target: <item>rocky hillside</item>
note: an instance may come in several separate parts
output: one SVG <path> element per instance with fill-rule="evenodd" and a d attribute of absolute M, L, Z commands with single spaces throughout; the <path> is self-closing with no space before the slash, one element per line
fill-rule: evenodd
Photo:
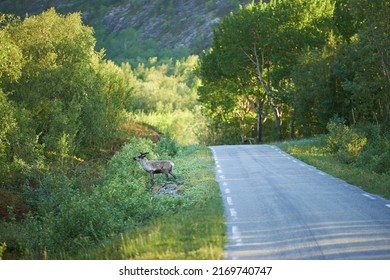
<path fill-rule="evenodd" d="M 1 0 L 0 5 L 0 12 L 16 14 L 23 17 L 26 13 L 30 14 L 36 14 L 50 7 L 55 7 L 61 13 L 80 11 L 85 23 L 95 28 L 99 47 L 104 47 L 112 58 L 121 57 L 117 60 L 126 60 L 125 56 L 141 56 L 143 51 L 149 54 L 144 56 L 161 56 L 161 52 L 165 49 L 165 55 L 170 54 L 175 57 L 175 52 L 179 51 L 183 54 L 199 53 L 210 46 L 211 42 L 213 26 L 219 22 L 223 16 L 236 9 L 240 4 L 245 5 L 251 0 L 242 1 L 238 0 L 115 0 L 99 0 L 95 1 L 79 0 Z"/>
<path fill-rule="evenodd" d="M 230 1 L 219 0 L 213 1 L 191 0 L 164 1 L 175 3 L 170 5 L 161 5 L 160 1 L 152 1 L 144 0 L 142 6 L 134 1 L 113 7 L 103 18 L 104 23 L 113 31 L 119 31 L 130 27 L 142 31 L 142 38 L 155 40 L 160 47 L 174 49 L 185 47 L 198 51 L 207 48 L 211 42 L 213 26 L 220 21 L 222 17 L 234 9 Z M 249 1 L 239 1 L 244 3 Z"/>

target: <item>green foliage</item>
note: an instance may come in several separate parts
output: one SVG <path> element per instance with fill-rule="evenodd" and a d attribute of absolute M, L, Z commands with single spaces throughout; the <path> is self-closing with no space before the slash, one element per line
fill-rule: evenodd
<path fill-rule="evenodd" d="M 160 155 L 164 157 L 173 157 L 178 153 L 179 149 L 179 147 L 176 140 L 171 138 L 168 134 L 166 137 L 164 137 L 158 142 L 156 147 Z"/>
<path fill-rule="evenodd" d="M 367 136 L 368 142 L 367 144 L 361 153 L 356 163 L 357 166 L 366 168 L 376 173 L 381 174 L 389 174 L 390 170 L 390 137 L 387 135 L 382 135 L 378 126 L 370 125 L 361 125 L 356 127 L 357 131 Z"/>
<path fill-rule="evenodd" d="M 217 190 L 214 185 L 209 184 L 210 178 L 200 178 L 196 176 L 197 170 L 209 169 L 210 161 L 202 162 L 196 154 L 200 152 L 203 156 L 204 151 L 197 147 L 187 148 L 177 154 L 174 160 L 178 167 L 176 171 L 180 178 L 186 178 L 185 183 L 181 188 L 182 195 L 177 196 L 156 195 L 148 189 L 149 175 L 132 158 L 141 152 L 150 151 L 150 158 L 160 158 L 167 154 L 167 142 L 157 146 L 148 140 L 140 139 L 133 139 L 127 144 L 109 161 L 107 169 L 100 181 L 89 189 L 83 189 L 76 185 L 77 180 L 70 180 L 62 173 L 46 175 L 38 188 L 25 187 L 26 203 L 30 211 L 20 223 L 13 217 L 9 221 L 1 224 L 0 239 L 6 241 L 8 248 L 8 256 L 13 255 L 27 259 L 39 259 L 43 258 L 58 259 L 69 258 L 97 245 L 101 246 L 108 240 L 113 239 L 120 233 L 133 230 L 138 227 L 149 223 L 151 219 L 170 216 L 184 209 L 202 208 L 211 194 Z"/>
<path fill-rule="evenodd" d="M 339 119 L 333 119 L 327 126 L 329 133 L 327 139 L 327 147 L 330 153 L 335 154 L 340 161 L 346 163 L 351 163 L 356 161 L 362 151 L 364 147 L 367 143 L 367 138 L 363 135 L 356 132 L 352 129 L 345 125 L 344 122 Z"/>
<path fill-rule="evenodd" d="M 214 164 L 210 150 L 204 146 L 187 146 L 182 148 L 174 159 L 175 169 L 180 178 L 184 178 L 183 183 L 180 187 L 180 196 L 173 199 L 168 196 L 153 196 L 153 203 L 163 215 L 153 217 L 147 225 L 122 234 L 116 238 L 92 249 L 80 251 L 77 257 L 83 259 L 215 259 L 221 259 L 223 255 L 223 248 L 226 241 L 222 202 L 218 186 L 215 180 L 213 168 Z"/>
<path fill-rule="evenodd" d="M 388 133 L 389 115 L 389 42 L 387 35 L 389 28 L 389 1 L 344 0 L 330 1 L 277 1 L 253 3 L 241 8 L 238 12 L 224 18 L 220 25 L 215 29 L 212 48 L 203 54 L 197 73 L 202 79 L 203 84 L 199 91 L 200 99 L 205 108 L 205 112 L 212 120 L 214 134 L 238 135 L 246 132 L 244 126 L 253 126 L 253 118 L 239 118 L 231 113 L 237 108 L 246 109 L 245 103 L 237 102 L 239 96 L 244 97 L 251 105 L 251 109 L 258 115 L 257 124 L 261 118 L 275 121 L 275 130 L 280 134 L 290 132 L 290 137 L 312 136 L 325 132 L 327 123 L 332 116 L 337 114 L 345 119 L 348 125 L 356 125 L 360 123 L 369 123 L 378 125 L 383 133 Z M 288 130 L 282 125 L 288 121 L 290 125 Z M 228 142 L 238 142 L 234 136 Z"/>
<path fill-rule="evenodd" d="M 149 176 L 132 158 L 140 152 L 149 151 L 151 158 L 174 158 L 179 155 L 181 150 L 178 143 L 196 143 L 202 120 L 196 98 L 196 91 L 199 81 L 191 72 L 198 59 L 195 55 L 185 60 L 161 62 L 157 59 L 149 59 L 150 69 L 142 65 L 133 70 L 127 62 L 118 67 L 112 61 L 104 60 L 104 51 L 94 52 L 95 42 L 91 28 L 82 24 L 80 14 L 59 15 L 53 8 L 39 15 L 28 16 L 23 20 L 1 17 L 0 78 L 0 193 L 1 209 L 0 240 L 7 243 L 6 257 L 31 259 L 68 258 L 80 250 L 101 244 L 118 234 L 148 223 L 150 219 L 175 213 L 181 209 L 199 204 L 205 194 L 191 186 L 186 194 L 179 197 L 155 196 L 148 189 Z M 155 121 L 160 116 L 159 125 L 167 135 L 157 145 L 147 140 L 132 139 L 107 164 L 105 151 L 123 135 L 118 132 L 129 111 L 146 112 Z M 181 178 L 190 174 L 183 171 Z"/>
<path fill-rule="evenodd" d="M 389 168 L 389 164 L 384 162 L 386 171 L 382 173 L 373 172 L 372 167 L 374 162 L 370 156 L 375 154 L 384 153 L 388 155 L 388 153 L 380 147 L 374 152 L 376 143 L 367 143 L 361 154 L 361 156 L 367 152 L 369 152 L 368 156 L 364 158 L 359 158 L 357 163 L 351 164 L 347 164 L 344 162 L 340 161 L 337 155 L 328 152 L 327 145 L 327 135 L 322 135 L 314 138 L 277 143 L 277 145 L 294 156 L 334 176 L 342 179 L 349 183 L 360 187 L 368 192 L 378 194 L 388 198 L 390 197 L 390 190 L 389 185 L 390 175 L 388 172 Z M 388 143 L 389 138 L 381 140 Z M 358 162 L 362 159 L 364 162 Z"/>
<path fill-rule="evenodd" d="M 72 166 L 73 161 L 106 147 L 114 140 L 125 116 L 124 110 L 131 110 L 136 79 L 128 64 L 120 67 L 109 61 L 103 60 L 104 52 L 94 52 L 95 40 L 92 34 L 92 29 L 82 24 L 80 14 L 59 15 L 53 8 L 39 15 L 27 17 L 22 21 L 12 18 L 0 20 L 5 23 L 0 30 L 1 45 L 0 50 L 0 87 L 1 111 L 0 116 L 2 120 L 0 127 L 0 163 L 1 185 L 9 185 L 20 186 L 32 180 L 39 181 L 39 172 L 57 169 L 63 170 Z"/>
<path fill-rule="evenodd" d="M 7 248 L 6 243 L 0 243 L 0 260 L 2 260 L 2 257 L 3 253 L 6 249 Z"/>
<path fill-rule="evenodd" d="M 174 139 L 181 145 L 195 144 L 201 142 L 201 135 L 204 130 L 204 118 L 201 114 L 197 99 L 197 89 L 200 83 L 199 79 L 196 77 L 192 71 L 198 60 L 198 56 L 191 56 L 184 60 L 172 61 L 159 65 L 157 58 L 151 58 L 149 62 L 155 66 L 149 68 L 144 65 L 140 65 L 133 71 L 137 78 L 135 88 L 134 101 L 127 119 L 141 123 L 145 123 L 154 127 L 159 131 L 170 136 Z"/>
<path fill-rule="evenodd" d="M 292 85 L 291 81 L 293 68 L 299 57 L 307 48 L 321 46 L 330 30 L 328 23 L 332 17 L 333 7 L 330 1 L 304 1 L 272 1 L 268 4 L 261 1 L 257 4 L 253 2 L 242 8 L 236 13 L 224 18 L 221 24 L 215 29 L 212 48 L 202 58 L 197 74 L 202 78 L 203 84 L 199 92 L 201 100 L 213 118 L 217 117 L 214 112 L 222 111 L 226 114 L 236 108 L 243 111 L 253 110 L 257 116 L 257 126 L 258 140 L 261 140 L 261 127 L 263 120 L 267 119 L 268 111 L 272 112 L 275 125 L 275 135 L 278 140 L 282 137 L 282 125 L 285 114 L 289 112 L 291 100 L 288 94 L 291 90 Z M 240 123 L 245 123 L 245 116 Z M 228 123 L 230 119 L 222 119 Z M 237 135 L 241 134 L 237 127 Z M 219 101 L 223 98 L 227 101 Z"/>

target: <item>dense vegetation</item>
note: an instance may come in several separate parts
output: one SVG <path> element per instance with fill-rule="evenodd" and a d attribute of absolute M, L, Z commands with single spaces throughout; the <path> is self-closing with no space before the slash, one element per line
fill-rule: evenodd
<path fill-rule="evenodd" d="M 139 44 L 140 32 L 133 30 L 124 30 L 114 35 L 98 24 L 98 18 L 108 12 L 110 5 L 125 1 L 100 0 L 87 9 L 96 17 L 95 30 L 84 24 L 80 13 L 60 14 L 54 9 L 21 18 L 0 13 L 0 257 L 37 259 L 74 258 L 221 258 L 224 239 L 223 214 L 217 186 L 214 180 L 210 151 L 196 144 L 231 144 L 256 140 L 262 142 L 327 134 L 286 148 L 298 155 L 310 151 L 341 169 L 356 168 L 362 174 L 369 172 L 380 187 L 375 192 L 389 196 L 388 181 L 390 162 L 389 118 L 390 114 L 389 1 L 347 0 L 292 0 L 252 3 L 225 17 L 215 30 L 212 48 L 203 54 L 199 62 L 197 56 L 188 56 L 187 50 L 177 56 L 160 48 L 151 40 L 141 48 Z M 168 158 L 178 162 L 177 171 L 179 177 L 178 196 L 156 194 L 148 185 L 148 176 L 131 158 L 141 152 L 149 151 L 152 158 Z M 87 8 L 87 1 L 65 1 L 59 10 L 66 12 Z M 2 1 L 0 9 L 6 5 L 21 14 L 25 1 Z M 174 14 L 172 1 L 154 1 L 158 7 L 172 7 L 166 12 Z M 53 5 L 60 1 L 37 1 L 33 4 Z M 221 1 L 206 1 L 205 8 L 210 9 Z M 106 47 L 110 57 L 100 47 Z M 141 5 L 139 0 L 128 2 Z"/>
<path fill-rule="evenodd" d="M 275 144 L 287 152 L 311 165 L 351 184 L 360 187 L 366 191 L 383 197 L 390 198 L 390 190 L 389 186 L 390 176 L 389 170 L 390 162 L 388 153 L 382 151 L 389 150 L 389 143 L 388 139 L 378 139 L 374 141 L 375 145 L 369 145 L 369 147 L 364 149 L 357 155 L 358 150 L 366 140 L 357 130 L 351 129 L 344 125 L 331 122 L 332 130 L 329 135 L 321 135 L 308 139 L 278 142 Z M 346 133 L 341 141 L 335 141 L 342 131 Z M 358 145 L 351 145 L 350 141 L 346 141 L 347 138 L 354 138 Z"/>
<path fill-rule="evenodd" d="M 165 200 L 151 204 L 146 178 L 138 165 L 131 166 L 131 158 L 141 151 L 155 151 L 155 156 L 174 157 L 179 149 L 178 145 L 199 143 L 198 136 L 202 126 L 202 117 L 196 101 L 196 91 L 199 81 L 191 72 L 198 58 L 194 56 L 179 61 L 171 60 L 166 63 L 158 63 L 158 58 L 149 58 L 149 68 L 141 64 L 134 69 L 127 63 L 117 65 L 104 57 L 104 52 L 95 50 L 95 41 L 92 28 L 83 25 L 80 14 L 59 15 L 53 8 L 44 13 L 21 20 L 1 13 L 0 24 L 0 108 L 0 210 L 1 228 L 0 240 L 7 245 L 7 256 L 21 258 L 53 258 L 70 257 L 81 248 L 99 244 L 117 233 L 133 228 L 165 213 L 173 213 L 180 209 L 181 202 Z M 155 145 L 144 140 L 130 140 L 143 135 L 159 143 Z M 112 154 L 119 150 L 123 151 L 111 160 Z"/>
<path fill-rule="evenodd" d="M 329 120 L 335 116 L 344 119 L 346 125 L 370 124 L 378 128 L 382 134 L 389 134 L 390 106 L 390 57 L 389 53 L 390 5 L 388 1 L 350 0 L 311 0 L 307 1 L 291 0 L 289 1 L 272 1 L 268 4 L 262 3 L 253 3 L 226 17 L 215 30 L 212 48 L 202 56 L 198 72 L 203 84 L 199 91 L 206 114 L 212 118 L 213 139 L 219 143 L 239 142 L 243 138 L 256 138 L 257 142 L 297 137 L 309 137 L 326 132 Z"/>
<path fill-rule="evenodd" d="M 248 5 L 224 19 L 215 31 L 212 48 L 202 56 L 197 72 L 202 81 L 199 94 L 205 113 L 211 118 L 209 138 L 216 143 L 252 142 L 256 139 L 258 143 L 275 140 L 318 136 L 318 141 L 306 141 L 281 145 L 288 151 L 307 160 L 311 163 L 376 193 L 389 196 L 388 178 L 390 167 L 390 57 L 389 53 L 390 5 L 388 1 L 345 0 L 311 1 L 290 0 L 286 1 L 271 1 L 269 5 L 261 2 Z"/>
<path fill-rule="evenodd" d="M 153 196 L 152 204 L 154 209 L 161 209 L 160 214 L 156 219 L 156 215 L 145 227 L 139 227 L 115 237 L 112 242 L 100 244 L 92 250 L 82 250 L 78 252 L 77 258 L 88 259 L 222 259 L 225 241 L 225 223 L 221 196 L 214 175 L 214 161 L 208 148 L 203 146 L 186 146 L 178 152 L 174 159 L 176 171 L 183 183 L 177 191 L 182 194 L 176 198 Z M 160 145 L 159 150 L 163 147 L 164 154 L 168 145 Z M 126 160 L 126 155 L 120 157 Z M 168 149 L 171 153 L 174 149 Z"/>

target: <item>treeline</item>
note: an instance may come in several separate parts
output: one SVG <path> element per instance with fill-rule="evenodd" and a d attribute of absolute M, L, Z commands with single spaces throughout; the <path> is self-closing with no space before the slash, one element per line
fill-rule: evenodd
<path fill-rule="evenodd" d="M 212 48 L 202 56 L 197 73 L 204 83 L 198 92 L 206 113 L 212 119 L 210 139 L 217 143 L 229 143 L 244 142 L 252 137 L 259 142 L 297 137 L 309 137 L 326 132 L 329 121 L 335 117 L 349 126 L 375 126 L 383 135 L 390 132 L 390 59 L 389 55 L 390 5 L 388 1 L 350 0 L 305 1 L 295 0 L 252 3 L 242 8 L 238 12 L 226 17 L 215 30 Z"/>

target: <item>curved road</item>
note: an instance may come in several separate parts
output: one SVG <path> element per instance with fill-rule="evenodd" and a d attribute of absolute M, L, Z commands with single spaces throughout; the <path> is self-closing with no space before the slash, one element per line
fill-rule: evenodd
<path fill-rule="evenodd" d="M 276 147 L 268 145 L 243 145 L 239 146 L 211 146 L 216 164 L 216 174 L 224 201 L 227 226 L 228 242 L 225 249 L 225 259 L 346 259 L 390 259 L 390 201 L 368 193 L 341 180 L 324 173 L 290 156 Z"/>

